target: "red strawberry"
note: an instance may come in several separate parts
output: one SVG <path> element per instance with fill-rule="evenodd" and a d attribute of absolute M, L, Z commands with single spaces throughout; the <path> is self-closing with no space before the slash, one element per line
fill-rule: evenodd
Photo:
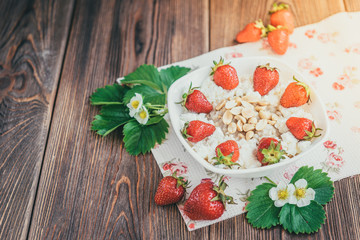
<path fill-rule="evenodd" d="M 273 6 L 272 10 L 268 13 L 272 14 L 270 16 L 270 24 L 276 27 L 280 25 L 281 26 L 282 26 L 288 30 L 289 34 L 292 34 L 294 30 L 294 19 L 292 14 L 289 10 L 289 6 L 286 4 L 282 3 L 278 5 L 279 4 L 274 3 Z"/>
<path fill-rule="evenodd" d="M 265 95 L 270 91 L 278 84 L 279 80 L 279 74 L 276 68 L 271 68 L 268 62 L 266 65 L 257 66 L 256 70 L 255 70 L 253 78 L 254 84 L 254 91 L 258 91 L 260 95 L 264 96 Z"/>
<path fill-rule="evenodd" d="M 239 148 L 237 143 L 233 140 L 229 140 L 227 141 L 222 143 L 217 146 L 215 150 L 216 155 L 217 157 L 213 158 L 217 160 L 218 161 L 214 164 L 216 165 L 223 164 L 230 167 L 230 169 L 232 165 L 239 165 L 238 163 L 234 163 L 239 159 Z"/>
<path fill-rule="evenodd" d="M 213 220 L 219 218 L 223 213 L 225 209 L 226 203 L 231 204 L 235 204 L 232 197 L 225 195 L 224 191 L 228 185 L 223 181 L 223 175 L 219 182 L 219 186 L 214 185 L 214 183 L 209 179 L 203 179 L 201 183 L 191 192 L 189 199 L 185 202 L 184 209 L 185 214 L 192 220 Z"/>
<path fill-rule="evenodd" d="M 236 36 L 236 41 L 240 43 L 249 42 L 254 42 L 260 40 L 262 36 L 263 37 L 266 36 L 266 29 L 263 24 L 262 20 L 260 18 L 260 20 L 247 24 L 243 30 L 239 32 Z"/>
<path fill-rule="evenodd" d="M 182 136 L 191 142 L 198 142 L 209 136 L 213 134 L 213 132 L 217 129 L 211 124 L 207 123 L 197 120 L 196 120 L 189 122 L 185 123 L 184 127 L 182 130 Z"/>
<path fill-rule="evenodd" d="M 224 59 L 222 58 L 221 57 L 219 63 L 213 62 L 215 66 L 212 69 L 212 71 L 210 75 L 213 75 L 213 79 L 216 85 L 220 86 L 225 89 L 227 90 L 231 90 L 237 87 L 239 83 L 238 77 L 235 68 L 231 66 L 227 63 L 228 64 L 224 64 Z"/>
<path fill-rule="evenodd" d="M 162 179 L 159 184 L 154 198 L 156 204 L 161 206 L 166 205 L 173 204 L 179 202 L 183 197 L 185 193 L 185 190 L 188 184 L 188 181 L 185 181 L 183 177 L 176 177 L 176 171 L 175 171 L 172 176 L 167 176 Z"/>
<path fill-rule="evenodd" d="M 272 138 L 262 138 L 259 143 L 257 151 L 257 158 L 263 166 L 276 163 L 280 161 L 280 159 L 285 158 L 282 156 L 286 153 L 282 149 L 281 144 L 276 139 Z"/>
<path fill-rule="evenodd" d="M 296 107 L 300 106 L 308 102 L 310 98 L 310 90 L 307 84 L 304 83 L 297 80 L 294 75 L 293 78 L 296 82 L 293 82 L 288 85 L 280 100 L 280 104 L 285 108 Z"/>
<path fill-rule="evenodd" d="M 278 28 L 272 27 L 274 26 L 269 25 L 268 27 L 269 31 L 268 36 L 268 40 L 269 44 L 272 48 L 274 52 L 280 55 L 281 55 L 285 54 L 289 45 L 289 35 L 288 31 L 284 28 L 279 26 Z"/>
<path fill-rule="evenodd" d="M 294 136 L 296 138 L 299 140 L 311 140 L 312 138 L 321 136 L 321 134 L 317 135 L 316 136 L 316 131 L 321 130 L 323 129 L 317 128 L 316 128 L 312 120 L 306 118 L 290 117 L 286 122 L 286 124 L 290 131 Z"/>
<path fill-rule="evenodd" d="M 184 106 L 190 111 L 198 113 L 210 113 L 213 109 L 213 107 L 206 97 L 202 92 L 191 87 L 191 84 L 188 91 L 188 92 L 183 94 L 183 97 L 182 95 L 183 101 L 180 103 Z"/>

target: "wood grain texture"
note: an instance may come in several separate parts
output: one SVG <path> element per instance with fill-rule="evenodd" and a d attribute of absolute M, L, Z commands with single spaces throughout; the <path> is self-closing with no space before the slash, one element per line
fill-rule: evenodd
<path fill-rule="evenodd" d="M 216 0 L 210 0 L 210 49 L 213 50 L 221 47 L 230 46 L 235 44 L 234 40 L 237 33 L 245 27 L 249 23 L 261 18 L 265 25 L 269 24 L 269 17 L 268 12 L 271 8 L 272 4 L 278 1 L 269 0 L 247 1 L 235 0 L 237 1 L 229 0 L 220 1 Z M 294 15 L 295 22 L 295 26 L 300 26 L 317 22 L 331 15 L 345 10 L 344 4 L 342 0 L 290 0 L 280 1 L 286 3 L 287 3 Z"/>
<path fill-rule="evenodd" d="M 42 161 L 59 77 L 70 24 L 73 0 L 50 1 L 30 0 L 28 1 L 0 1 L 0 140 L 0 239 L 24 239 L 28 231 Z"/>
<path fill-rule="evenodd" d="M 129 1 L 84 1 L 77 2 L 61 80 L 55 105 L 54 113 L 39 186 L 38 194 L 29 235 L 29 239 L 150 239 L 175 239 L 208 235 L 208 228 L 192 233 L 188 232 L 178 210 L 174 206 L 162 208 L 155 206 L 153 199 L 155 188 L 161 178 L 160 170 L 151 154 L 137 157 L 130 157 L 123 148 L 119 131 L 105 138 L 98 136 L 89 130 L 92 119 L 100 108 L 89 105 L 89 97 L 95 89 L 114 82 L 117 77 L 129 73 L 142 63 L 151 63 L 162 65 L 195 56 L 208 51 L 208 1 L 149 1 L 145 0 Z M 190 22 L 197 24 L 189 27 Z"/>
<path fill-rule="evenodd" d="M 348 0 L 344 0 L 344 2 L 345 10 L 348 11 L 352 12 L 355 11 L 360 11 L 360 1 Z"/>

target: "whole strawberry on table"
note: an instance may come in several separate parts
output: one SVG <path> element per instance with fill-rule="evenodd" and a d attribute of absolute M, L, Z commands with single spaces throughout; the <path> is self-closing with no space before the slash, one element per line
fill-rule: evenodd
<path fill-rule="evenodd" d="M 156 193 L 154 199 L 156 204 L 162 206 L 176 203 L 180 201 L 184 196 L 188 183 L 183 177 L 177 177 L 176 172 L 176 170 L 171 176 L 167 176 L 162 179 L 158 185 Z"/>

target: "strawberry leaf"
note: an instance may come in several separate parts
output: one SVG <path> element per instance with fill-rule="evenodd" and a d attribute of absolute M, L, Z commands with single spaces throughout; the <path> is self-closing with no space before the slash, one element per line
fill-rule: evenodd
<path fill-rule="evenodd" d="M 187 74 L 191 69 L 189 68 L 177 66 L 171 66 L 171 67 L 164 69 L 163 68 L 160 72 L 160 76 L 161 80 L 166 87 L 166 89 L 169 89 L 173 82 L 174 82 L 178 79 Z"/>
<path fill-rule="evenodd" d="M 279 215 L 280 223 L 283 227 L 285 229 L 291 233 L 311 233 L 316 232 L 319 230 L 325 219 L 325 212 L 322 206 L 315 201 L 311 201 L 310 205 L 303 207 L 297 207 L 296 205 L 286 204 L 282 207 Z"/>
<path fill-rule="evenodd" d="M 144 99 L 143 98 L 144 103 L 150 103 L 154 105 L 165 105 L 166 99 L 166 95 L 162 93 L 160 93 L 154 89 L 150 87 L 143 85 L 138 85 L 136 86 L 135 86 L 131 89 L 127 91 L 124 97 L 123 101 L 126 105 L 129 101 L 130 103 L 131 98 L 135 96 L 135 93 L 138 93 L 142 95 Z"/>
<path fill-rule="evenodd" d="M 276 185 L 269 183 L 264 183 L 259 185 L 251 192 L 251 196 L 247 199 L 249 202 L 246 207 L 247 213 L 246 217 L 248 221 L 253 227 L 260 228 L 269 228 L 278 224 L 279 224 L 279 220 L 278 216 L 280 212 L 281 208 L 275 207 L 274 202 L 269 196 L 269 192 L 272 187 L 276 187 Z"/>
<path fill-rule="evenodd" d="M 294 184 L 297 180 L 301 179 L 305 179 L 308 183 L 308 187 L 313 189 L 315 192 L 315 197 L 314 201 L 318 203 L 323 205 L 327 203 L 332 199 L 334 192 L 334 188 L 333 183 L 330 178 L 327 174 L 326 172 L 322 172 L 320 169 L 314 170 L 314 168 L 305 166 L 303 167 L 302 167 L 297 171 L 293 177 L 290 182 Z"/>
<path fill-rule="evenodd" d="M 164 91 L 163 87 L 163 83 L 161 82 L 160 75 L 157 69 L 154 65 L 148 65 L 144 64 L 139 67 L 133 72 L 125 76 L 123 80 L 121 80 L 121 84 L 141 84 L 147 86 L 163 93 Z"/>
<path fill-rule="evenodd" d="M 114 85 L 108 85 L 103 88 L 99 88 L 91 95 L 90 100 L 92 105 L 101 105 L 118 104 L 122 104 L 123 97 L 125 93 L 128 89 L 127 87 L 123 87 L 117 84 L 112 84 Z"/>
<path fill-rule="evenodd" d="M 123 131 L 125 147 L 130 155 L 137 155 L 141 153 L 144 154 L 150 151 L 155 145 L 157 143 L 161 144 L 162 140 L 164 140 L 168 131 L 169 124 L 163 119 L 157 123 L 150 125 L 142 125 L 135 121 L 131 121 L 124 125 Z"/>
<path fill-rule="evenodd" d="M 132 119 L 129 115 L 127 109 L 128 108 L 123 105 L 104 105 L 100 111 L 100 115 L 95 115 L 95 119 L 92 123 L 92 125 L 91 129 L 95 131 L 100 135 L 105 136 L 116 129 L 117 128 L 126 123 Z"/>

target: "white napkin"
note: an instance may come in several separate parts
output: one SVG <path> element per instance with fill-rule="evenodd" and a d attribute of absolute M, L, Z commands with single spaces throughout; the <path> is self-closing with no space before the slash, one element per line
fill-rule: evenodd
<path fill-rule="evenodd" d="M 360 86 L 360 31 L 357 31 L 360 21 L 360 12 L 353 13 L 338 13 L 318 23 L 296 28 L 290 39 L 290 45 L 286 54 L 282 56 L 277 55 L 273 53 L 265 38 L 255 43 L 248 43 L 219 49 L 188 60 L 172 64 L 192 67 L 212 66 L 212 60 L 217 60 L 222 56 L 228 60 L 234 58 L 246 56 L 269 56 L 278 58 L 302 72 L 317 91 L 325 104 L 330 122 L 330 137 L 323 145 L 292 165 L 282 172 L 267 176 L 276 182 L 281 180 L 289 181 L 300 166 L 306 165 L 325 170 L 334 181 L 360 173 Z M 168 175 L 175 171 L 189 180 L 192 186 L 188 191 L 187 198 L 192 190 L 205 178 L 211 178 L 215 183 L 220 176 L 206 170 L 192 158 L 178 140 L 171 127 L 166 141 L 154 148 L 152 152 L 163 174 Z M 219 219 L 212 221 L 193 221 L 183 214 L 183 203 L 177 204 L 189 230 L 194 230 L 235 216 L 244 213 L 245 199 L 251 190 L 265 181 L 261 178 L 249 179 L 226 178 L 226 180 L 229 186 L 226 191 L 227 194 L 233 196 L 238 205 L 228 205 L 227 209 Z"/>

